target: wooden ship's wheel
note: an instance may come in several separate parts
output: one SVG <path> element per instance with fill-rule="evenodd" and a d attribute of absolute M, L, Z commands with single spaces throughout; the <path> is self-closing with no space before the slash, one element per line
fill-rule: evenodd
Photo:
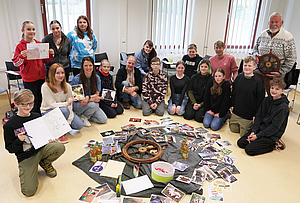
<path fill-rule="evenodd" d="M 162 146 L 155 142 L 151 140 L 143 139 L 138 139 L 140 140 L 135 140 L 128 143 L 123 147 L 121 155 L 115 156 L 115 158 L 122 157 L 132 162 L 140 164 L 147 163 L 151 163 L 160 160 L 167 161 L 161 158 L 162 154 L 163 156 L 163 151 Z M 131 156 L 133 155 L 137 156 L 135 157 Z"/>
<path fill-rule="evenodd" d="M 264 74 L 269 74 L 271 72 L 279 72 L 280 74 L 279 70 L 281 65 L 280 61 L 285 59 L 279 59 L 277 56 L 272 53 L 272 49 L 270 49 L 270 53 L 264 54 L 265 55 L 258 56 L 259 60 L 258 67 L 260 71 Z"/>

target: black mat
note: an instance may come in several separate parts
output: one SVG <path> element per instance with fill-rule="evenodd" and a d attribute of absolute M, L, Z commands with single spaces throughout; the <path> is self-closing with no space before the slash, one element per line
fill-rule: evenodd
<path fill-rule="evenodd" d="M 199 189 L 200 185 L 195 184 L 193 183 L 187 184 L 174 180 L 180 175 L 191 177 L 195 168 L 199 168 L 199 162 L 201 161 L 201 157 L 197 154 L 200 152 L 199 149 L 195 152 L 189 152 L 188 160 L 184 160 L 180 154 L 180 140 L 182 140 L 185 135 L 180 133 L 175 134 L 169 133 L 174 135 L 176 139 L 176 143 L 172 142 L 167 143 L 170 144 L 164 150 L 162 158 L 167 160 L 170 164 L 176 161 L 187 164 L 190 166 L 183 172 L 175 170 L 174 179 L 167 183 L 163 183 L 157 182 L 151 179 L 151 164 L 142 164 L 140 169 L 139 176 L 147 174 L 151 181 L 155 187 L 138 193 L 132 194 L 132 196 L 139 197 L 149 197 L 153 194 L 160 194 L 164 187 L 169 183 L 170 183 L 179 189 L 187 194 L 191 194 L 192 192 L 201 193 Z M 94 165 L 90 162 L 89 152 L 71 164 L 79 168 L 85 172 L 89 176 L 93 179 L 100 184 L 106 183 L 110 186 L 112 190 L 115 190 L 116 179 L 105 177 L 99 176 L 99 174 L 89 172 L 90 168 Z M 107 161 L 109 159 L 126 162 L 126 165 L 123 172 L 122 177 L 122 181 L 134 178 L 133 173 L 133 167 L 135 164 L 129 161 L 122 157 L 116 159 L 114 156 L 104 155 L 103 157 L 103 161 Z M 129 142 L 138 139 L 144 139 L 144 138 L 139 131 L 135 135 L 128 137 L 127 142 Z M 122 188 L 122 195 L 126 195 L 124 190 Z M 201 142 L 201 139 L 196 139 L 195 143 L 196 142 Z M 121 147 L 125 145 L 120 143 Z"/>

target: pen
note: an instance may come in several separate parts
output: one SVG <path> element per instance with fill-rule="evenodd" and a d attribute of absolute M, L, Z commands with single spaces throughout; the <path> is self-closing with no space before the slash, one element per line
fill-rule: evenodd
<path fill-rule="evenodd" d="M 30 138 L 34 138 L 26 133 L 28 132 L 26 132 L 23 134 L 29 137 Z"/>
<path fill-rule="evenodd" d="M 222 146 L 222 144 L 221 144 L 217 142 L 216 142 L 221 148 Z"/>

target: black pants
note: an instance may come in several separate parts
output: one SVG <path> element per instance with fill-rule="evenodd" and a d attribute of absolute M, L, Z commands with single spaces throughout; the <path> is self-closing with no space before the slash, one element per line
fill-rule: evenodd
<path fill-rule="evenodd" d="M 31 82 L 27 82 L 23 81 L 24 85 L 24 88 L 27 89 L 31 90 L 35 98 L 34 101 L 34 106 L 32 110 L 32 112 L 36 112 L 40 114 L 41 114 L 40 109 L 42 101 L 41 87 L 45 80 L 36 80 L 38 81 Z"/>
<path fill-rule="evenodd" d="M 245 149 L 245 151 L 248 155 L 252 156 L 267 153 L 273 151 L 275 145 L 275 141 L 273 139 L 269 138 L 264 138 L 266 137 L 256 139 L 256 140 L 250 143 L 246 140 L 249 135 L 250 135 L 251 131 L 251 130 L 249 131 L 237 141 L 237 145 L 241 148 Z"/>
<path fill-rule="evenodd" d="M 188 101 L 187 106 L 186 104 L 185 112 L 183 116 L 185 119 L 189 120 L 193 119 L 198 122 L 203 122 L 203 120 L 205 113 L 204 108 L 202 105 L 198 110 L 194 110 L 193 107 L 193 103 L 192 105 L 191 101 Z"/>
<path fill-rule="evenodd" d="M 113 118 L 117 116 L 118 114 L 122 114 L 124 110 L 122 106 L 117 102 L 117 107 L 115 108 L 113 108 L 109 106 L 106 104 L 101 100 L 99 103 L 99 106 L 104 112 L 108 118 Z"/>

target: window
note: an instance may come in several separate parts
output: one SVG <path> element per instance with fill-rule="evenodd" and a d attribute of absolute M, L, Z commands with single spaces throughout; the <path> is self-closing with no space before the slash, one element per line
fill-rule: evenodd
<path fill-rule="evenodd" d="M 90 20 L 90 18 L 87 14 L 89 10 L 89 0 L 41 0 L 41 2 L 43 1 L 45 9 L 44 11 L 46 15 L 43 14 L 44 32 L 48 30 L 49 30 L 49 25 L 52 20 L 58 20 L 61 24 L 66 35 L 69 31 L 74 30 L 74 26 L 76 26 L 77 20 L 77 18 L 81 15 L 86 15 Z M 47 32 L 43 34 L 47 35 L 49 33 Z"/>
<path fill-rule="evenodd" d="M 192 38 L 193 18 L 194 14 L 195 0 L 152 0 L 152 10 L 151 33 L 152 39 L 155 45 L 156 50 L 159 55 L 163 55 L 172 53 L 179 54 L 184 54 L 184 48 L 190 43 Z"/>
<path fill-rule="evenodd" d="M 261 6 L 261 0 L 229 0 L 229 7 L 227 21 L 225 37 L 225 42 L 227 45 L 227 52 L 235 55 L 242 54 L 248 54 L 252 50 L 254 43 L 256 32 L 259 13 Z"/>

